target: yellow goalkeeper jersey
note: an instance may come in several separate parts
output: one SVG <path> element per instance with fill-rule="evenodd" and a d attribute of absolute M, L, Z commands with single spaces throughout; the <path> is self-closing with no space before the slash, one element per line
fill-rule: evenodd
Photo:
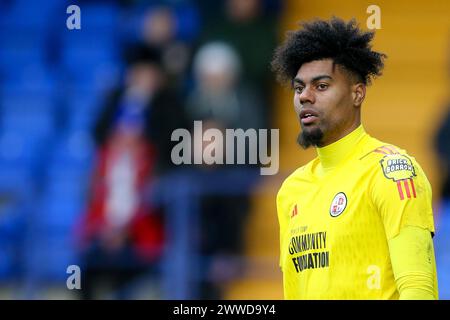
<path fill-rule="evenodd" d="M 399 293 L 397 289 L 389 256 L 388 241 L 396 236 L 404 226 L 416 226 L 427 229 L 434 234 L 431 187 L 420 165 L 403 150 L 375 139 L 366 133 L 363 127 L 359 126 L 356 130 L 334 143 L 322 148 L 317 148 L 318 157 L 297 170 L 284 181 L 277 195 L 277 207 L 280 230 L 280 264 L 283 274 L 284 295 L 286 299 L 398 299 Z"/>

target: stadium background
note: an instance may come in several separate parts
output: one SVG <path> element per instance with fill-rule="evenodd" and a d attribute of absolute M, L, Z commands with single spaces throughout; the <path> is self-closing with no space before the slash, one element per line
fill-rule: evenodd
<path fill-rule="evenodd" d="M 22 0 L 2 0 L 0 6 L 0 298 L 9 299 L 25 298 L 74 299 L 76 294 L 66 288 L 67 265 L 79 264 L 71 231 L 86 206 L 89 179 L 95 159 L 95 148 L 89 133 L 101 105 L 100 101 L 105 92 L 118 81 L 123 63 L 120 57 L 120 47 L 122 39 L 138 37 L 142 14 L 149 6 L 168 5 L 173 9 L 177 18 L 177 37 L 192 46 L 193 53 L 207 20 L 218 19 L 225 1 L 217 2 L 180 0 L 151 2 L 141 1 L 82 1 L 76 2 L 54 1 L 34 2 Z M 388 55 L 384 73 L 369 89 L 363 109 L 363 120 L 367 131 L 374 136 L 402 147 L 415 156 L 426 172 L 433 187 L 436 231 L 435 241 L 440 293 L 441 298 L 450 299 L 450 201 L 439 197 L 444 177 L 443 167 L 435 149 L 435 135 L 448 113 L 450 77 L 450 4 L 446 0 L 415 1 L 311 1 L 288 0 L 284 1 L 263 1 L 267 15 L 271 16 L 279 43 L 287 30 L 296 28 L 298 21 L 316 17 L 328 18 L 334 15 L 347 19 L 355 17 L 365 29 L 368 5 L 375 4 L 381 8 L 381 29 L 377 31 L 374 47 Z M 245 266 L 241 273 L 222 285 L 225 299 L 282 299 L 281 275 L 278 268 L 278 230 L 275 206 L 275 195 L 283 179 L 295 168 L 313 158 L 314 150 L 302 151 L 294 144 L 299 125 L 292 117 L 291 93 L 272 82 L 273 95 L 270 108 L 270 128 L 280 128 L 280 171 L 277 175 L 260 179 L 257 185 L 246 191 L 251 194 L 251 208 L 246 221 L 243 261 Z M 175 238 L 171 253 L 179 258 L 172 274 L 164 271 L 150 277 L 143 276 L 130 285 L 133 298 L 195 298 L 196 274 L 202 273 L 201 264 L 195 264 L 197 256 L 190 246 Z M 67 30 L 66 25 L 66 7 L 77 3 L 81 9 L 81 30 Z M 188 211 L 179 210 L 174 217 L 179 220 L 175 227 L 182 228 L 168 237 L 189 237 L 189 225 L 182 222 L 197 220 L 184 216 Z M 231 177 L 228 184 L 235 183 Z"/>

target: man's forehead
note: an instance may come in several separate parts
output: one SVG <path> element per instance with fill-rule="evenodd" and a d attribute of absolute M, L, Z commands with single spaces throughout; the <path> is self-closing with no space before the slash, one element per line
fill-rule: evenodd
<path fill-rule="evenodd" d="M 304 81 L 308 81 L 319 75 L 326 75 L 331 77 L 335 74 L 335 70 L 337 69 L 335 64 L 334 64 L 332 59 L 325 59 L 323 60 L 316 60 L 309 62 L 303 64 L 299 69 L 295 78 Z"/>

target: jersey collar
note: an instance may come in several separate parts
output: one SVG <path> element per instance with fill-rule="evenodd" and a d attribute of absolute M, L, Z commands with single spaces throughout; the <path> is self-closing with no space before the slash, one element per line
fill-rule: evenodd
<path fill-rule="evenodd" d="M 321 165 L 324 172 L 327 172 L 334 168 L 342 161 L 353 151 L 355 146 L 366 134 L 364 127 L 363 128 L 362 123 L 359 127 L 339 140 L 331 144 L 321 148 L 316 148 Z"/>

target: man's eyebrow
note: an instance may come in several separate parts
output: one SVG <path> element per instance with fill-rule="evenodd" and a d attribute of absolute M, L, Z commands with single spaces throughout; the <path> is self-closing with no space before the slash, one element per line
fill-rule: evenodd
<path fill-rule="evenodd" d="M 311 81 L 311 82 L 315 82 L 324 79 L 328 79 L 333 80 L 333 78 L 331 76 L 327 75 L 319 75 L 317 76 L 312 78 Z M 302 79 L 295 77 L 297 78 L 294 78 L 292 83 L 294 84 L 295 83 L 304 84 L 304 81 Z"/>

